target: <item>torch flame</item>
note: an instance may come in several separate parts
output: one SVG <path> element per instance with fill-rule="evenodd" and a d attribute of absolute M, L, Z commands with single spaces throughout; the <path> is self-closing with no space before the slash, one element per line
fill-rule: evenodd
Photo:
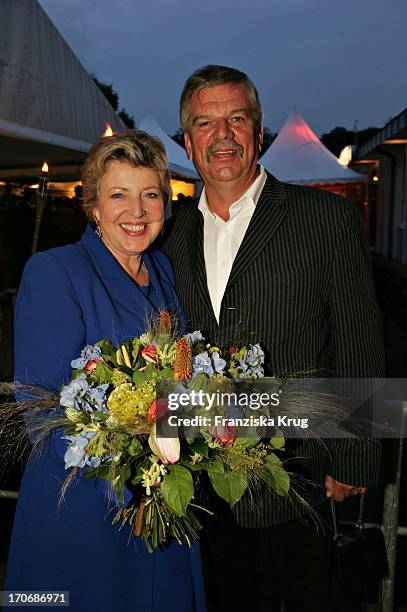
<path fill-rule="evenodd" d="M 104 134 L 103 132 L 103 137 L 109 137 L 113 136 L 113 131 L 110 124 L 107 121 L 106 123 L 106 128 Z"/>
<path fill-rule="evenodd" d="M 41 172 L 44 173 L 48 173 L 49 169 L 49 167 L 46 161 L 43 164 L 42 169 L 41 167 Z"/>

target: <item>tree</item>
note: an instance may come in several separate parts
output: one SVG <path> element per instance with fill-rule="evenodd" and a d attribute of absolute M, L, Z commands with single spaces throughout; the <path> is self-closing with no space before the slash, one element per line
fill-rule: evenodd
<path fill-rule="evenodd" d="M 322 143 L 336 156 L 339 157 L 340 153 L 345 146 L 357 144 L 359 146 L 374 136 L 381 128 L 371 127 L 357 132 L 348 130 L 343 127 L 335 127 L 331 132 L 323 134 L 321 138 Z"/>
<path fill-rule="evenodd" d="M 128 128 L 133 129 L 135 128 L 135 124 L 134 117 L 129 115 L 126 110 L 123 107 L 122 110 L 118 113 L 121 118 L 123 122 Z"/>
<path fill-rule="evenodd" d="M 183 130 L 180 128 L 178 128 L 178 129 L 171 137 L 174 141 L 182 147 L 185 148 L 184 141 Z"/>
<path fill-rule="evenodd" d="M 100 90 L 109 102 L 112 107 L 118 114 L 121 118 L 124 124 L 129 128 L 135 128 L 135 123 L 134 118 L 128 114 L 124 107 L 120 112 L 118 112 L 119 106 L 119 95 L 113 88 L 113 84 L 106 84 L 99 81 L 95 75 L 91 75 L 94 81 Z"/>
<path fill-rule="evenodd" d="M 277 136 L 277 134 L 272 132 L 269 128 L 265 126 L 264 129 L 264 134 L 262 148 L 260 153 L 260 157 L 265 153 Z"/>
<path fill-rule="evenodd" d="M 323 134 L 321 138 L 322 143 L 336 156 L 339 157 L 340 153 L 345 146 L 354 144 L 355 140 L 355 134 L 353 131 L 349 131 L 343 127 L 335 127 L 331 132 Z"/>

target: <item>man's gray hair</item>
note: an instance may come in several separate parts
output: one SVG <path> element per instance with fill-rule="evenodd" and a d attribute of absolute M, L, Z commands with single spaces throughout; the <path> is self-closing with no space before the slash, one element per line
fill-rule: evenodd
<path fill-rule="evenodd" d="M 180 100 L 180 120 L 183 131 L 188 132 L 191 126 L 191 101 L 194 93 L 205 87 L 212 87 L 225 84 L 240 85 L 245 86 L 250 115 L 256 131 L 262 124 L 262 110 L 257 89 L 246 74 L 234 68 L 217 65 L 209 65 L 201 68 L 192 73 L 185 83 Z"/>

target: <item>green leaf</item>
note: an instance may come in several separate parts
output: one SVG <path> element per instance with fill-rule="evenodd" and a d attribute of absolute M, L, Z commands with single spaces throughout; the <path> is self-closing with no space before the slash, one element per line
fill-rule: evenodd
<path fill-rule="evenodd" d="M 72 371 L 72 379 L 75 379 L 81 375 L 85 375 L 87 377 L 89 376 L 89 372 L 85 370 L 81 369 L 77 369 Z"/>
<path fill-rule="evenodd" d="M 143 373 L 137 370 L 135 370 L 133 374 L 133 381 L 137 388 L 141 388 L 145 383 L 146 381 L 145 377 Z"/>
<path fill-rule="evenodd" d="M 130 456 L 136 457 L 140 455 L 143 451 L 144 450 L 142 442 L 137 438 L 133 438 L 130 443 L 127 450 Z"/>
<path fill-rule="evenodd" d="M 198 519 L 193 509 L 189 506 L 188 506 L 186 515 L 190 523 L 193 527 L 194 529 L 198 530 L 202 529 L 202 525 L 200 521 Z"/>
<path fill-rule="evenodd" d="M 132 343 L 131 344 L 131 348 L 130 346 L 131 351 L 129 351 L 131 356 L 132 356 L 134 362 L 137 361 L 138 356 L 140 347 L 140 341 L 139 343 L 138 339 L 134 339 Z"/>
<path fill-rule="evenodd" d="M 139 475 L 136 475 L 132 478 L 131 483 L 135 485 L 139 484 L 142 480 L 143 479 L 143 475 L 137 474 Z"/>
<path fill-rule="evenodd" d="M 114 487 L 116 493 L 120 502 L 123 503 L 124 501 L 124 488 L 125 482 L 129 479 L 131 474 L 130 468 L 128 465 L 124 465 L 118 467 L 116 471 L 116 477 L 119 477 L 117 481 L 115 482 Z"/>
<path fill-rule="evenodd" d="M 186 459 L 182 459 L 180 463 L 188 468 L 190 471 L 194 472 L 204 470 L 208 472 L 212 470 L 214 470 L 214 464 L 209 462 L 206 458 L 202 459 L 203 460 L 194 464 L 189 461 L 191 460 Z"/>
<path fill-rule="evenodd" d="M 99 383 L 107 383 L 105 382 L 111 383 L 112 379 L 112 372 L 111 368 L 104 363 L 100 363 L 102 364 L 98 364 L 94 370 L 94 374 L 96 378 Z"/>
<path fill-rule="evenodd" d="M 143 374 L 145 378 L 146 381 L 149 381 L 153 379 L 157 372 L 155 365 L 150 363 L 151 364 L 148 364 L 143 372 Z"/>
<path fill-rule="evenodd" d="M 282 467 L 282 465 L 283 465 L 281 460 L 275 453 L 271 453 L 265 457 L 265 462 L 274 466 Z"/>
<path fill-rule="evenodd" d="M 249 437 L 251 438 L 241 437 L 236 437 L 233 443 L 235 446 L 237 445 L 247 448 L 245 449 L 249 449 L 255 446 L 256 446 L 261 439 L 260 437 L 255 438 Z"/>
<path fill-rule="evenodd" d="M 191 446 L 200 434 L 200 428 L 197 426 L 192 426 L 188 427 L 182 427 L 182 434 L 184 438 L 185 438 L 188 445 Z M 201 451 L 196 451 L 199 452 Z"/>
<path fill-rule="evenodd" d="M 247 488 L 248 484 L 246 479 L 243 473 L 239 471 L 231 471 L 225 472 L 220 469 L 214 469 L 208 471 L 209 477 L 214 488 L 217 494 L 227 502 L 231 508 L 240 500 Z"/>
<path fill-rule="evenodd" d="M 165 501 L 171 509 L 179 515 L 185 515 L 187 507 L 193 496 L 194 490 L 192 475 L 188 468 L 175 464 L 170 467 L 168 472 L 163 479 L 161 486 L 161 492 Z"/>
<path fill-rule="evenodd" d="M 102 352 L 102 355 L 107 355 L 111 356 L 115 354 L 116 350 L 110 340 L 106 339 L 103 339 L 95 343 L 95 345 L 100 347 Z"/>
<path fill-rule="evenodd" d="M 210 380 L 205 374 L 201 373 L 199 374 L 198 374 L 194 377 L 187 383 L 187 387 L 190 389 L 200 390 L 207 391 L 209 387 L 210 381 Z"/>
<path fill-rule="evenodd" d="M 115 367 L 117 367 L 116 349 L 108 339 L 104 339 L 96 343 L 96 346 L 99 346 L 101 349 L 103 358 L 107 363 L 111 363 Z"/>
<path fill-rule="evenodd" d="M 110 479 L 111 475 L 111 468 L 110 464 L 106 464 L 104 465 L 99 466 L 96 468 L 91 468 L 86 471 L 86 478 L 90 479 L 96 477 L 106 480 Z"/>
<path fill-rule="evenodd" d="M 264 466 L 257 468 L 256 472 L 273 490 L 277 495 L 284 496 L 288 495 L 290 484 L 290 478 L 281 461 L 276 455 L 272 454 L 267 456 Z"/>
<path fill-rule="evenodd" d="M 274 450 L 280 450 L 284 448 L 285 444 L 285 439 L 283 434 L 281 430 L 277 428 L 276 427 L 276 432 L 274 436 L 270 438 L 269 445 L 270 448 Z"/>
<path fill-rule="evenodd" d="M 160 371 L 160 378 L 165 379 L 169 379 L 173 377 L 173 371 L 171 367 L 166 367 Z"/>
<path fill-rule="evenodd" d="M 205 457 L 209 457 L 209 449 L 206 442 L 204 438 L 198 438 L 200 439 L 195 439 L 195 441 L 191 444 L 189 446 L 191 453 L 189 454 L 198 453 Z"/>

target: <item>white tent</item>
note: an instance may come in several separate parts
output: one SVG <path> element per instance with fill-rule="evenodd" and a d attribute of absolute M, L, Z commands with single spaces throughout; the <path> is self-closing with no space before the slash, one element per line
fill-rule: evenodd
<path fill-rule="evenodd" d="M 172 173 L 182 178 L 195 180 L 199 180 L 199 176 L 193 164 L 188 158 L 185 150 L 167 135 L 154 118 L 150 114 L 141 120 L 137 127 L 142 130 L 160 139 L 164 145 L 166 150 L 169 162 L 169 166 Z"/>
<path fill-rule="evenodd" d="M 104 132 L 106 121 L 116 130 L 124 130 L 124 125 L 95 83 L 36 0 L 0 0 L 1 39 L 0 44 L 0 176 L 7 176 L 7 169 L 22 170 L 24 175 L 27 166 L 37 167 L 46 159 L 52 168 L 58 165 L 73 165 L 81 162 L 90 146 Z"/>
<path fill-rule="evenodd" d="M 298 109 L 294 108 L 281 129 L 277 137 L 262 157 L 261 162 L 264 166 L 268 170 L 280 180 L 296 184 L 333 184 L 366 181 L 364 176 L 342 165 L 339 161 L 322 143 L 303 118 Z"/>

